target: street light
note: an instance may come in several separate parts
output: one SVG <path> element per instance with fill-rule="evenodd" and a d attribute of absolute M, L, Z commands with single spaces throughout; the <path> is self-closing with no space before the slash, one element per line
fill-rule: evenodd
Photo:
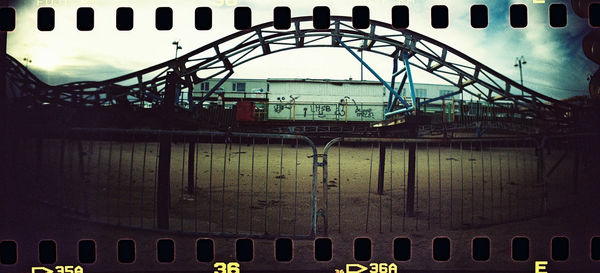
<path fill-rule="evenodd" d="M 181 48 L 183 47 L 179 46 L 179 41 L 174 41 L 172 44 L 176 46 L 176 49 L 175 58 L 177 58 L 177 54 L 179 49 L 183 49 Z"/>
<path fill-rule="evenodd" d="M 514 66 L 517 67 L 519 67 L 520 72 L 521 86 L 523 86 L 523 82 L 522 65 L 523 65 L 527 63 L 524 58 L 525 57 L 521 56 L 516 58 Z M 524 96 L 524 92 L 522 88 L 522 96 Z"/>
<path fill-rule="evenodd" d="M 25 67 L 28 68 L 28 64 L 32 62 L 32 61 L 31 59 L 26 57 L 26 58 L 23 59 L 23 60 L 25 63 Z"/>

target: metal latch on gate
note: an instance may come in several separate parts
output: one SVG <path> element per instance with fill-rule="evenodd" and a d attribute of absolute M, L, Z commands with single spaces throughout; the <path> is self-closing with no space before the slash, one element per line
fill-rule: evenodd
<path fill-rule="evenodd" d="M 311 158 L 315 157 L 319 158 L 322 158 L 326 156 L 325 154 L 316 154 L 314 155 L 309 155 L 306 157 Z M 324 166 L 324 163 L 322 162 L 317 162 L 317 166 L 322 167 Z"/>

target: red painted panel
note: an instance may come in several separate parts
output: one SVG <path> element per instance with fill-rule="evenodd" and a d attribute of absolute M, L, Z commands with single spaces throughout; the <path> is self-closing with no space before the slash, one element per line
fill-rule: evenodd
<path fill-rule="evenodd" d="M 255 121 L 254 114 L 254 102 L 249 102 L 241 101 L 237 103 L 236 120 L 239 121 Z"/>

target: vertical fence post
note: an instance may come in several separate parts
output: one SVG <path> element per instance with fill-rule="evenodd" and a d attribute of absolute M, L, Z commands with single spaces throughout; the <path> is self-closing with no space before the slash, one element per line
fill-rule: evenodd
<path fill-rule="evenodd" d="M 542 214 L 545 214 L 547 210 L 547 206 L 548 196 L 547 186 L 545 182 L 545 177 L 544 154 L 544 150 L 546 139 L 544 136 L 542 139 L 538 141 L 537 156 L 538 156 L 537 161 L 537 183 L 543 186 Z"/>
<path fill-rule="evenodd" d="M 413 217 L 415 214 L 414 208 L 415 196 L 415 179 L 416 167 L 415 163 L 416 159 L 416 143 L 410 142 L 408 144 L 409 152 L 409 156 L 407 181 L 406 198 L 407 202 L 406 209 L 406 213 L 409 217 Z M 417 129 L 416 125 L 410 125 L 414 128 L 410 128 L 410 137 L 416 137 Z"/>
<path fill-rule="evenodd" d="M 445 124 L 446 122 L 445 123 L 446 116 L 446 112 L 445 114 L 446 109 L 446 105 L 445 100 L 446 99 L 442 98 L 442 112 L 441 110 L 442 116 L 442 122 L 440 123 Z"/>
<path fill-rule="evenodd" d="M 384 181 L 385 163 L 385 159 L 386 147 L 385 143 L 380 142 L 379 145 L 379 162 L 378 179 L 378 183 L 377 194 L 379 195 L 383 195 L 384 187 Z"/>
<path fill-rule="evenodd" d="M 195 149 L 196 151 L 195 145 L 195 141 L 191 140 L 189 143 L 188 149 L 189 153 L 188 158 L 188 186 L 187 188 L 188 194 L 193 195 L 195 194 L 194 184 L 194 177 L 195 157 Z"/>
<path fill-rule="evenodd" d="M 328 177 L 327 157 L 327 153 L 324 153 L 323 156 L 322 164 L 323 172 L 323 199 L 325 204 L 325 208 L 322 212 L 324 228 L 324 236 L 328 236 L 328 181 L 327 183 Z"/>
<path fill-rule="evenodd" d="M 460 122 L 464 122 L 464 109 L 465 109 L 463 104 L 464 102 L 461 96 L 461 100 L 459 102 L 460 118 Z"/>
<path fill-rule="evenodd" d="M 160 229 L 169 229 L 170 190 L 171 136 L 168 134 L 160 134 L 160 140 L 159 163 L 157 194 L 157 202 L 156 206 L 157 214 L 157 227 Z M 177 77 L 172 73 L 168 71 L 166 78 L 164 105 L 162 106 L 163 120 L 162 129 L 170 129 L 170 122 L 174 109 L 176 86 Z"/>
<path fill-rule="evenodd" d="M 455 120 L 455 98 L 456 97 L 452 96 L 452 103 L 451 110 L 452 114 L 451 115 L 451 122 L 454 122 Z"/>

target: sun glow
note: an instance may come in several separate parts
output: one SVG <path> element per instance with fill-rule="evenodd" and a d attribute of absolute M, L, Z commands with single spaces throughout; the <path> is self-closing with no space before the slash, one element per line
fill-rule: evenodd
<path fill-rule="evenodd" d="M 41 68 L 45 70 L 54 70 L 58 65 L 60 61 L 60 58 L 54 53 L 47 50 L 37 50 L 37 51 L 31 54 L 31 65 L 34 66 Z"/>

